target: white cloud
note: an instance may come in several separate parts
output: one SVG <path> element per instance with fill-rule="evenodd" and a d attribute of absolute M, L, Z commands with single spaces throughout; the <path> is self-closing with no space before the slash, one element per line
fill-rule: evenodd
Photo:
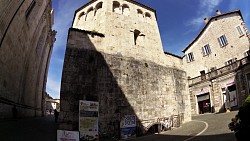
<path fill-rule="evenodd" d="M 197 26 L 201 26 L 204 22 L 204 20 L 202 20 L 206 17 L 209 17 L 214 11 L 215 13 L 215 8 L 223 1 L 221 0 L 201 0 L 199 6 L 198 10 L 197 17 L 196 17 L 189 22 L 188 21 L 188 25 L 192 25 L 193 27 L 193 25 Z"/>
<path fill-rule="evenodd" d="M 60 81 L 54 80 L 50 78 L 52 77 L 49 77 L 47 81 L 47 86 L 46 90 L 47 88 L 47 93 L 54 98 L 60 98 L 60 84 L 61 86 Z"/>
<path fill-rule="evenodd" d="M 55 52 L 58 48 L 56 47 L 64 47 L 66 46 L 66 42 L 68 30 L 71 26 L 75 11 L 76 10 L 82 6 L 83 4 L 87 2 L 87 0 L 80 0 L 82 1 L 76 0 L 60 0 L 58 3 L 58 9 L 55 9 L 55 23 L 53 27 L 53 29 L 57 31 L 55 46 Z"/>
<path fill-rule="evenodd" d="M 53 51 L 51 59 L 46 88 L 46 91 L 54 98 L 60 98 L 61 73 L 62 69 L 64 59 L 64 55 L 66 47 L 67 38 L 68 30 L 71 26 L 75 11 L 89 1 L 90 0 L 61 0 L 55 3 L 59 4 L 54 9 L 55 14 L 54 17 L 55 17 L 54 21 L 53 30 L 57 30 L 56 41 L 54 44 Z"/>

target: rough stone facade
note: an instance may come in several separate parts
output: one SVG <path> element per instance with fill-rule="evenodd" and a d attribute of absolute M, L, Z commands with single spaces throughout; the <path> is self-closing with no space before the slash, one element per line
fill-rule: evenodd
<path fill-rule="evenodd" d="M 0 8 L 1 9 L 0 16 L 0 87 L 0 119 L 9 118 L 12 116 L 11 109 L 13 105 L 16 105 L 18 110 L 18 116 L 22 117 L 35 116 L 41 116 L 45 103 L 44 98 L 47 75 L 51 53 L 55 36 L 55 32 L 51 30 L 53 22 L 53 14 L 51 2 L 50 0 L 16 0 L 12 1 L 0 1 Z"/>
<path fill-rule="evenodd" d="M 192 109 L 192 114 L 204 113 L 202 103 L 206 102 L 209 103 L 210 112 L 218 112 L 223 111 L 228 105 L 228 108 L 238 108 L 240 105 L 241 99 L 239 99 L 240 95 L 237 84 L 236 77 L 237 71 L 242 62 L 246 56 L 250 46 L 249 34 L 246 27 L 242 16 L 240 11 L 234 11 L 230 12 L 221 14 L 220 12 L 215 16 L 208 20 L 206 24 L 202 30 L 192 43 L 183 51 L 186 55 L 183 58 L 183 63 L 186 69 L 185 70 L 189 79 L 189 87 Z M 225 35 L 227 42 L 225 46 L 221 47 L 220 43 L 218 38 L 223 35 Z M 208 44 L 210 48 L 210 53 L 204 55 L 204 48 L 201 48 Z M 233 87 L 233 85 L 236 86 L 236 90 L 233 91 L 236 92 L 236 97 L 231 91 L 229 95 L 229 87 Z M 187 59 L 189 53 L 193 52 L 193 61 L 188 62 Z M 237 27 L 241 29 L 242 35 L 239 34 Z M 208 97 L 204 98 L 207 93 Z"/>
<path fill-rule="evenodd" d="M 187 77 L 181 66 L 182 60 L 169 54 L 164 54 L 162 47 L 158 28 L 154 10 L 146 6 L 140 4 L 134 1 L 126 0 L 109 1 L 93 0 L 76 11 L 75 17 L 72 26 L 69 30 L 62 77 L 60 98 L 61 102 L 60 111 L 60 129 L 73 130 L 78 130 L 79 112 L 79 100 L 97 101 L 100 103 L 99 110 L 99 130 L 100 134 L 107 133 L 115 133 L 119 134 L 119 119 L 126 115 L 136 115 L 137 119 L 137 136 L 147 132 L 151 126 L 162 123 L 167 119 L 172 119 L 173 123 L 170 127 L 177 127 L 183 122 L 191 120 L 190 100 L 188 92 L 187 81 Z"/>

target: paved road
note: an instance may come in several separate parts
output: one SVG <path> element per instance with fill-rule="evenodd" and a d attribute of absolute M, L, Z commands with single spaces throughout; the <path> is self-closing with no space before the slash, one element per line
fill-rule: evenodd
<path fill-rule="evenodd" d="M 56 141 L 56 135 L 57 125 L 54 121 L 54 118 L 51 114 L 51 116 L 35 118 L 31 118 L 15 120 L 1 121 L 0 122 L 0 141 Z"/>
<path fill-rule="evenodd" d="M 179 128 L 159 134 L 152 135 L 141 137 L 134 139 L 129 140 L 131 141 L 236 141 L 233 132 L 230 131 L 227 126 L 229 122 L 230 122 L 232 117 L 234 117 L 237 112 L 238 111 L 233 111 L 235 112 L 216 114 L 207 114 L 195 116 L 192 119 L 192 121 L 184 124 Z"/>
<path fill-rule="evenodd" d="M 195 116 L 192 118 L 193 120 L 184 124 L 179 128 L 159 134 L 145 136 L 134 139 L 128 141 L 236 141 L 233 132 L 230 131 L 227 126 L 230 121 L 232 117 L 234 117 L 237 111 L 234 112 L 217 114 L 207 114 Z M 48 116 L 46 117 L 34 118 L 14 120 L 4 121 L 0 121 L 0 141 L 56 141 L 56 135 L 57 125 L 54 121 L 54 116 Z"/>

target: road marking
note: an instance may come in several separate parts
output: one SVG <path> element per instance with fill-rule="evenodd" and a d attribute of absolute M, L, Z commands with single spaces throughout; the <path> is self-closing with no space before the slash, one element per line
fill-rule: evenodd
<path fill-rule="evenodd" d="M 205 128 L 200 132 L 194 136 L 189 138 L 183 141 L 188 141 L 200 135 L 207 130 L 208 126 L 208 123 L 203 121 L 196 120 L 192 120 L 192 121 L 201 122 L 205 124 Z"/>

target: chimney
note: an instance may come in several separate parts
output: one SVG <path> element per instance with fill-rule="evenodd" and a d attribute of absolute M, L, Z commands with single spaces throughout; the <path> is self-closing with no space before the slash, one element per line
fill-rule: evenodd
<path fill-rule="evenodd" d="M 216 10 L 217 15 L 221 15 L 221 14 L 220 10 Z"/>
<path fill-rule="evenodd" d="M 209 19 L 208 18 L 204 18 L 205 23 L 208 23 Z"/>

